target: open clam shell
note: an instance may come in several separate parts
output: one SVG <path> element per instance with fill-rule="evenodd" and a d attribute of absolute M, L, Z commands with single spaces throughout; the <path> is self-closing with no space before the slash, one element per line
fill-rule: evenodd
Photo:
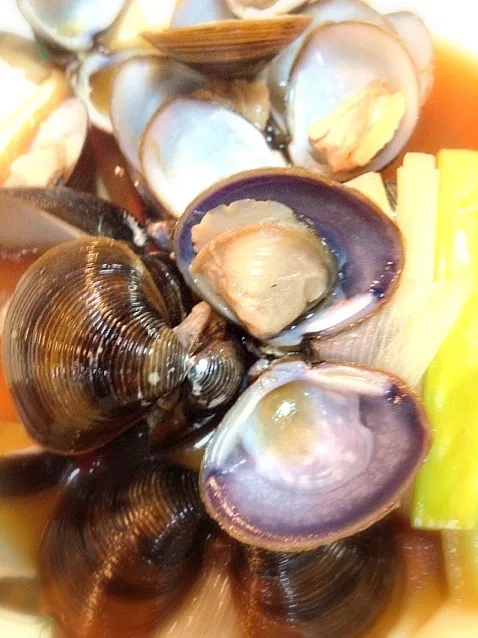
<path fill-rule="evenodd" d="M 333 287 L 326 300 L 311 309 L 278 334 L 267 339 L 267 343 L 278 348 L 297 348 L 305 337 L 312 335 L 327 336 L 363 319 L 383 304 L 395 290 L 403 265 L 404 256 L 400 233 L 395 225 L 369 201 L 359 197 L 356 193 L 337 184 L 325 182 L 311 173 L 297 169 L 260 169 L 240 174 L 220 182 L 204 192 L 189 205 L 178 225 L 175 236 L 175 258 L 186 282 L 198 294 L 207 300 L 217 311 L 230 320 L 241 323 L 230 306 L 190 269 L 196 254 L 192 236 L 193 230 L 205 217 L 209 211 L 243 200 L 255 202 L 276 202 L 287 207 L 297 219 L 319 236 L 335 260 L 337 271 Z M 275 259 L 291 259 L 291 268 L 295 263 L 293 256 L 274 254 Z M 269 274 L 258 271 L 251 274 L 255 288 L 255 278 Z M 287 299 L 283 299 L 283 306 L 289 305 Z M 267 206 L 263 215 L 268 216 Z"/>
<path fill-rule="evenodd" d="M 295 15 L 246 21 L 230 20 L 200 24 L 189 27 L 173 27 L 157 33 L 144 33 L 143 36 L 163 53 L 176 60 L 190 65 L 202 72 L 216 76 L 231 77 L 253 76 L 258 74 L 280 51 L 294 40 L 310 24 L 310 17 Z"/>
<path fill-rule="evenodd" d="M 248 121 L 233 111 L 218 104 L 189 97 L 178 97 L 164 104 L 152 118 L 143 135 L 140 150 L 140 157 L 143 174 L 151 191 L 170 214 L 179 218 L 188 205 L 201 191 L 223 178 L 248 169 L 271 166 L 286 166 L 286 161 L 281 153 L 270 149 L 263 135 Z"/>
<path fill-rule="evenodd" d="M 397 35 L 375 24 L 349 21 L 335 24 L 326 24 L 312 32 L 295 60 L 287 90 L 287 123 L 292 139 L 289 145 L 289 153 L 294 164 L 316 170 L 342 181 L 364 170 L 378 171 L 392 161 L 400 152 L 410 137 L 418 120 L 420 105 L 420 91 L 417 69 L 407 49 Z M 389 121 L 390 111 L 384 109 L 382 113 L 384 139 L 381 147 L 373 150 L 371 160 L 367 156 L 350 164 L 345 161 L 334 166 L 314 148 L 310 138 L 310 126 L 336 115 L 337 120 L 329 121 L 329 134 L 341 125 L 350 136 L 358 135 L 355 146 L 351 146 L 350 154 L 356 151 L 363 140 L 360 133 L 355 133 L 356 120 L 342 119 L 338 112 L 346 100 L 380 82 L 386 89 L 384 96 L 399 96 L 404 102 L 403 113 Z"/>
<path fill-rule="evenodd" d="M 41 38 L 54 45 L 72 51 L 84 51 L 90 49 L 93 45 L 95 36 L 104 31 L 117 19 L 126 4 L 126 0 L 109 0 L 105 2 L 98 3 L 94 0 L 75 0 L 59 3 L 55 0 L 18 0 L 18 6 L 36 34 Z"/>
<path fill-rule="evenodd" d="M 59 228 L 60 237 L 65 241 L 85 235 L 109 237 L 126 243 L 137 252 L 147 251 L 151 244 L 147 231 L 133 215 L 128 211 L 94 195 L 77 191 L 66 187 L 48 188 L 12 188 L 0 190 L 0 214 L 5 210 L 7 217 L 1 228 L 11 228 L 12 237 L 18 237 L 18 231 L 14 226 L 19 223 L 19 219 L 25 220 L 26 224 L 22 226 L 21 241 L 27 245 L 31 243 L 36 244 L 38 236 L 43 243 L 45 233 L 37 233 L 37 226 L 44 224 L 46 218 L 51 226 L 49 233 L 50 241 L 39 248 L 39 253 L 58 244 L 55 227 Z M 16 215 L 8 217 L 8 211 L 19 211 Z"/>
<path fill-rule="evenodd" d="M 243 393 L 226 415 L 207 448 L 200 477 L 201 495 L 209 513 L 227 533 L 244 543 L 276 551 L 303 551 L 349 536 L 380 519 L 393 508 L 410 483 L 428 449 L 429 427 L 425 414 L 410 390 L 399 380 L 376 371 L 355 367 L 324 363 L 314 366 L 295 360 L 276 363 Z"/>
<path fill-rule="evenodd" d="M 141 173 L 139 150 L 141 137 L 150 119 L 160 106 L 172 98 L 181 95 L 187 95 L 202 87 L 205 81 L 203 76 L 187 66 L 167 58 L 152 55 L 148 56 L 136 56 L 125 62 L 117 72 L 113 86 L 111 100 L 111 119 L 115 136 L 119 146 L 135 173 Z"/>
<path fill-rule="evenodd" d="M 110 108 L 112 89 L 116 75 L 123 63 L 130 59 L 142 55 L 141 51 L 135 50 L 127 50 L 109 54 L 93 51 L 85 55 L 82 60 L 73 62 L 67 69 L 68 77 L 72 88 L 76 96 L 82 100 L 88 112 L 92 124 L 106 133 L 113 134 L 113 128 L 110 116 Z"/>
<path fill-rule="evenodd" d="M 0 154 L 0 185 L 5 186 L 49 186 L 61 183 L 69 183 L 85 190 L 90 188 L 93 174 L 88 141 L 89 122 L 87 112 L 79 100 L 69 99 L 66 81 L 58 69 L 41 59 L 35 43 L 12 34 L 0 33 L 0 78 L 5 86 L 11 87 L 9 97 L 5 102 L 1 116 L 2 146 Z"/>
<path fill-rule="evenodd" d="M 325 0 L 318 2 L 314 2 L 302 9 L 301 13 L 310 17 L 311 22 L 304 32 L 272 61 L 268 68 L 268 79 L 274 113 L 277 120 L 285 127 L 285 111 L 287 87 L 294 62 L 308 36 L 319 26 L 331 22 L 336 23 L 346 21 L 356 21 L 373 23 L 387 28 L 389 26 L 385 18 L 368 4 L 359 0 Z"/>

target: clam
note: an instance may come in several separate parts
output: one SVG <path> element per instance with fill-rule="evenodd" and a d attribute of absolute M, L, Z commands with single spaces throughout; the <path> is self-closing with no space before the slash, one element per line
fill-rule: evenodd
<path fill-rule="evenodd" d="M 180 217 L 190 202 L 203 190 L 222 178 L 247 169 L 272 166 L 286 166 L 286 161 L 281 153 L 270 148 L 261 132 L 251 123 L 233 111 L 221 105 L 191 97 L 178 97 L 163 105 L 151 119 L 144 133 L 140 149 L 140 159 L 143 173 L 150 190 L 169 213 L 176 217 Z"/>
<path fill-rule="evenodd" d="M 236 175 L 211 187 L 189 205 L 178 225 L 175 238 L 175 257 L 186 283 L 227 319 L 245 327 L 248 332 L 273 348 L 295 349 L 307 337 L 314 335 L 327 336 L 361 320 L 385 303 L 395 289 L 403 263 L 403 248 L 398 228 L 369 201 L 361 198 L 353 191 L 336 184 L 325 182 L 314 175 L 297 169 L 262 169 Z"/>
<path fill-rule="evenodd" d="M 324 25 L 311 33 L 294 62 L 287 90 L 286 120 L 291 136 L 289 151 L 293 164 L 313 169 L 342 181 L 364 171 L 378 171 L 392 161 L 400 152 L 412 134 L 418 119 L 420 104 L 420 89 L 415 65 L 406 47 L 395 34 L 375 24 L 350 21 Z"/>
<path fill-rule="evenodd" d="M 173 330 L 173 323 L 185 314 L 184 300 L 174 271 L 167 273 L 168 262 L 146 265 L 126 244 L 111 239 L 87 237 L 62 244 L 41 256 L 23 278 L 9 306 L 7 313 L 3 346 L 5 371 L 20 415 L 32 437 L 43 446 L 64 454 L 82 453 L 100 446 L 140 421 L 157 400 L 168 395 L 188 380 L 192 384 L 191 395 L 196 403 L 205 407 L 218 407 L 233 397 L 242 379 L 243 365 L 238 348 L 228 342 L 224 334 L 214 333 L 191 350 L 190 336 L 196 340 L 208 324 L 194 316 Z M 204 363 L 208 374 L 204 379 Z"/>
<path fill-rule="evenodd" d="M 147 41 L 171 58 L 187 64 L 204 73 L 225 77 L 241 77 L 257 75 L 280 51 L 294 40 L 311 23 L 308 16 L 295 15 L 245 21 L 233 20 L 223 20 L 198 24 L 194 26 L 172 27 L 156 33 L 148 32 L 143 34 Z"/>
<path fill-rule="evenodd" d="M 0 119 L 1 152 L 0 157 L 0 184 L 4 186 L 48 186 L 59 183 L 73 183 L 84 189 L 90 188 L 92 175 L 87 139 L 89 127 L 88 116 L 80 100 L 68 99 L 66 84 L 62 75 L 57 69 L 41 60 L 33 42 L 10 34 L 0 34 L 0 76 L 4 85 L 13 87 L 4 101 Z"/>
<path fill-rule="evenodd" d="M 291 553 L 279 553 L 239 544 L 235 545 L 230 573 L 233 594 L 243 635 L 252 638 L 293 638 L 300 636 L 319 638 L 358 638 L 364 636 L 385 609 L 396 585 L 399 564 L 394 536 L 390 525 L 379 524 L 350 538 L 332 543 L 307 552 Z"/>
<path fill-rule="evenodd" d="M 56 0 L 18 0 L 18 5 L 24 16 L 31 26 L 37 36 L 54 46 L 75 52 L 86 51 L 92 47 L 96 36 L 110 27 L 120 14 L 126 4 L 126 0 L 110 0 L 104 3 L 98 4 L 91 0 L 73 0 L 59 5 Z"/>
<path fill-rule="evenodd" d="M 376 522 L 398 504 L 428 450 L 429 427 L 425 414 L 411 391 L 400 380 L 379 372 L 359 367 L 325 363 L 311 365 L 299 359 L 285 359 L 274 364 L 242 394 L 225 416 L 207 448 L 200 475 L 200 489 L 207 511 L 229 535 L 244 543 L 275 551 L 304 551 L 350 536 Z"/>
<path fill-rule="evenodd" d="M 311 22 L 304 32 L 272 61 L 268 69 L 268 76 L 274 114 L 279 123 L 286 127 L 284 120 L 287 88 L 294 62 L 309 35 L 319 26 L 330 22 L 335 23 L 346 21 L 366 22 L 379 25 L 386 28 L 390 26 L 382 15 L 368 4 L 359 0 L 323 0 L 319 2 L 314 2 L 302 9 L 302 14 L 307 15 L 311 18 Z"/>
<path fill-rule="evenodd" d="M 434 79 L 434 46 L 432 36 L 424 22 L 419 16 L 412 12 L 408 11 L 399 11 L 385 16 L 408 49 L 410 54 L 414 61 L 419 74 L 420 94 L 422 104 L 425 102 L 432 88 Z"/>
<path fill-rule="evenodd" d="M 206 517 L 200 502 L 195 473 L 178 468 L 153 457 L 127 459 L 124 454 L 105 470 L 73 484 L 44 534 L 40 556 L 40 579 L 46 610 L 70 638 L 126 638 L 145 635 L 172 611 L 194 581 L 202 562 L 206 528 Z"/>
<path fill-rule="evenodd" d="M 142 261 L 124 244 L 103 238 L 93 239 L 88 238 L 62 244 L 46 253 L 35 262 L 17 289 L 8 310 L 3 344 L 6 375 L 21 417 L 31 435 L 43 446 L 65 453 L 83 452 L 107 442 L 138 421 L 156 400 L 182 383 L 187 375 L 187 361 L 184 348 L 168 324 L 168 311 L 164 299 Z"/>

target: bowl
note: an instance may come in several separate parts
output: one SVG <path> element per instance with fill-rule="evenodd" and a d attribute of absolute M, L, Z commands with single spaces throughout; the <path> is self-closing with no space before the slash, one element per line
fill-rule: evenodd
<path fill-rule="evenodd" d="M 423 17 L 433 34 L 439 39 L 454 45 L 470 54 L 478 56 L 478 42 L 475 22 L 472 18 L 470 0 L 454 0 L 452 5 L 434 0 L 370 0 L 370 4 L 383 13 L 401 10 L 411 10 Z M 0 636 L 20 638 L 51 638 L 52 633 L 47 619 L 13 612 L 0 608 Z M 12 576 L 32 577 L 32 566 L 25 564 L 15 553 L 0 529 L 0 578 Z M 10 31 L 26 37 L 33 37 L 30 28 L 17 9 L 16 0 L 3 0 L 0 18 L 0 31 Z M 4 239 L 5 228 L 0 225 L 0 239 Z M 226 627 L 220 638 L 228 638 L 228 632 Z M 160 0 L 172 4 L 175 0 Z M 468 13 L 470 19 L 465 19 Z"/>

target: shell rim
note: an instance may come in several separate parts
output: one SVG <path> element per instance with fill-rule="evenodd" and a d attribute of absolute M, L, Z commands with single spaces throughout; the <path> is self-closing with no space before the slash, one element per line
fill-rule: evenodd
<path fill-rule="evenodd" d="M 296 553 L 315 549 L 320 546 L 344 539 L 365 530 L 381 520 L 394 510 L 400 507 L 400 499 L 411 485 L 418 471 L 422 465 L 433 443 L 433 434 L 430 422 L 423 405 L 423 401 L 416 389 L 409 386 L 400 377 L 373 367 L 353 363 L 351 364 L 341 362 L 337 365 L 350 367 L 371 372 L 377 372 L 390 379 L 399 390 L 406 393 L 414 400 L 417 412 L 417 421 L 423 436 L 423 441 L 420 452 L 408 475 L 395 490 L 392 498 L 388 503 L 377 508 L 367 516 L 358 518 L 355 523 L 349 525 L 334 533 L 323 535 L 317 535 L 313 540 L 308 537 L 301 537 L 288 544 L 287 538 L 282 541 L 276 540 L 267 542 L 261 538 L 255 537 L 248 538 L 235 528 L 229 520 L 219 520 L 209 498 L 206 497 L 206 490 L 203 477 L 206 463 L 207 450 L 213 444 L 222 421 L 218 425 L 215 433 L 208 443 L 201 465 L 199 476 L 199 489 L 202 502 L 208 514 L 219 526 L 224 532 L 237 541 L 271 551 Z M 315 367 L 321 364 L 316 363 L 308 365 Z M 335 363 L 328 361 L 324 363 Z"/>

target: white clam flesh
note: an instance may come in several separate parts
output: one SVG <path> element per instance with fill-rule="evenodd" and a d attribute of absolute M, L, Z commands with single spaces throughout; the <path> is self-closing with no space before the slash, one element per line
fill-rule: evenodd
<path fill-rule="evenodd" d="M 140 149 L 142 172 L 152 193 L 173 216 L 180 217 L 189 203 L 204 190 L 219 180 L 239 172 L 256 168 L 275 167 L 286 167 L 286 161 L 281 153 L 270 149 L 263 135 L 248 121 L 233 111 L 218 104 L 190 97 L 179 97 L 164 105 L 153 117 L 144 133 Z"/>
<path fill-rule="evenodd" d="M 199 224 L 192 229 L 192 236 L 197 254 L 191 264 L 191 272 L 197 287 L 208 298 L 213 291 L 254 337 L 265 340 L 278 333 L 291 324 L 309 309 L 317 304 L 328 294 L 334 281 L 335 267 L 331 257 L 318 236 L 305 225 L 299 222 L 290 208 L 277 202 L 265 202 L 249 200 L 240 200 L 228 206 L 222 205 L 207 213 Z"/>
<path fill-rule="evenodd" d="M 420 91 L 415 65 L 406 48 L 395 34 L 374 24 L 351 22 L 324 25 L 315 30 L 310 36 L 296 60 L 288 86 L 287 107 L 287 123 L 292 136 L 289 151 L 293 164 L 314 170 L 339 180 L 350 178 L 364 170 L 378 171 L 394 159 L 409 139 L 417 123 L 420 106 Z"/>

